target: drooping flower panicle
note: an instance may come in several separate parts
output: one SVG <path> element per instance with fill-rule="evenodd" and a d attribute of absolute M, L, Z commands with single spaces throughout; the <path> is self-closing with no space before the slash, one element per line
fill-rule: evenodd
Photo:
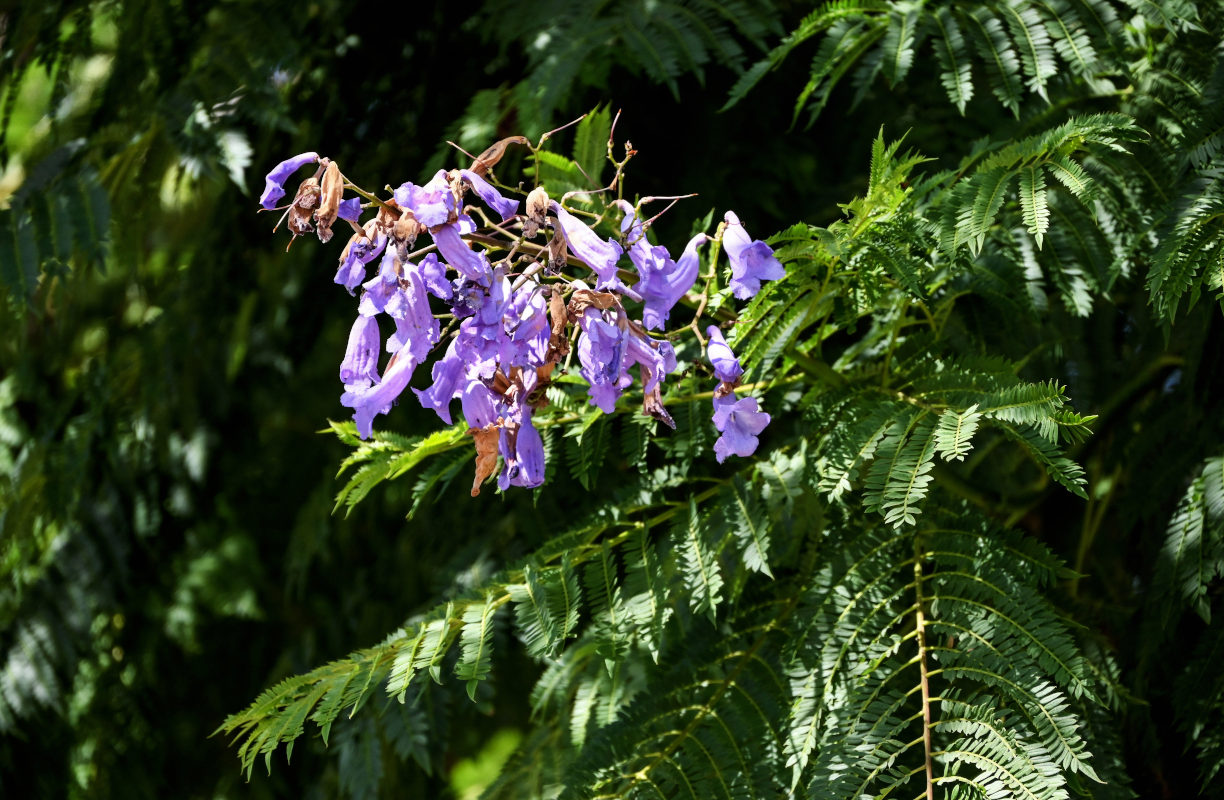
<path fill-rule="evenodd" d="M 286 195 L 285 183 L 302 167 L 316 162 L 316 172 L 303 180 L 287 210 L 294 237 L 314 229 L 322 241 L 330 240 L 335 222 L 348 221 L 354 231 L 340 255 L 334 281 L 360 296 L 339 373 L 344 389 L 340 403 L 352 409 L 359 436 L 372 436 L 374 417 L 390 412 L 436 347 L 446 349 L 432 364 L 428 384 L 412 390 L 421 404 L 450 425 L 456 399 L 478 455 L 472 495 L 496 472 L 498 488 L 539 486 L 545 479 L 545 450 L 538 413 L 548 402 L 545 389 L 576 355 L 590 404 L 609 414 L 615 412 L 622 396 L 637 383 L 643 413 L 674 427 L 663 400 L 665 381 L 679 366 L 671 341 L 648 333 L 666 329 L 674 309 L 699 284 L 701 246 L 712 240 L 706 233 L 694 234 L 676 260 L 665 246 L 651 244 L 638 209 L 623 200 L 613 203 L 623 215 L 619 238 L 605 237 L 538 186 L 528 193 L 520 216 L 520 200 L 507 196 L 489 173 L 508 144 L 525 144 L 523 137 L 509 137 L 484 153 L 469 169 L 439 170 L 425 184 L 402 183 L 384 200 L 351 185 L 335 163 L 310 151 L 285 160 L 268 173 L 259 204 L 269 210 Z M 734 395 L 744 371 L 718 328 L 711 325 L 707 352 L 716 377 L 714 425 L 721 435 L 713 447 L 717 459 L 751 455 L 769 418 L 754 398 Z M 750 239 L 733 212 L 727 212 L 721 240 L 732 266 L 731 290 L 736 297 L 750 297 L 763 281 L 781 278 L 783 268 L 765 242 Z M 566 272 L 588 267 L 594 288 Z M 639 279 L 630 288 L 620 270 L 635 269 Z M 496 223 L 481 232 L 471 214 Z M 363 197 L 375 212 L 363 224 Z M 491 211 L 493 218 L 468 203 L 477 200 Z M 545 232 L 543 246 L 528 241 Z M 368 266 L 378 258 L 377 270 L 370 276 Z M 351 188 L 360 196 L 342 197 Z"/>

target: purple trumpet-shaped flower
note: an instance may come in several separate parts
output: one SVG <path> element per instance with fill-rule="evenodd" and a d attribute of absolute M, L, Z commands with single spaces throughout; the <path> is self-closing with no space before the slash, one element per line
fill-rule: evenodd
<path fill-rule="evenodd" d="M 697 233 L 687 244 L 679 260 L 673 261 L 665 247 L 659 246 L 640 248 L 635 245 L 630 251 L 630 257 L 643 279 L 632 288 L 644 299 L 643 324 L 647 329 L 664 330 L 671 309 L 693 286 L 697 278 L 700 266 L 697 248 L 710 240 L 705 233 Z"/>
<path fill-rule="evenodd" d="M 762 280 L 778 280 L 785 276 L 785 271 L 780 261 L 775 257 L 772 249 L 763 240 L 752 240 L 734 212 L 728 211 L 725 215 L 726 228 L 723 234 L 723 246 L 727 253 L 732 267 L 731 289 L 734 296 L 739 299 L 749 299 L 759 292 Z"/>
<path fill-rule="evenodd" d="M 486 205 L 500 215 L 502 222 L 514 216 L 518 210 L 519 201 L 505 198 L 499 193 L 495 187 L 479 175 L 467 169 L 461 169 L 459 174 L 463 180 L 467 182 Z"/>
<path fill-rule="evenodd" d="M 502 349 L 499 360 L 503 367 L 512 366 L 531 368 L 542 366 L 547 358 L 551 331 L 547 314 L 547 305 L 538 284 L 528 284 L 517 292 L 509 305 L 505 320 L 508 338 Z"/>
<path fill-rule="evenodd" d="M 664 377 L 674 371 L 677 365 L 674 349 L 670 343 L 665 340 L 656 340 L 630 334 L 627 338 L 626 358 L 628 362 L 637 364 L 643 368 L 643 391 L 647 393 L 653 392 L 661 383 Z"/>
<path fill-rule="evenodd" d="M 578 356 L 581 364 L 580 374 L 589 384 L 588 393 L 591 403 L 606 413 L 613 413 L 618 399 L 630 381 L 625 372 L 625 353 L 629 336 L 616 325 L 606 322 L 596 308 L 587 308 L 581 321 L 582 332 L 577 343 Z"/>
<path fill-rule="evenodd" d="M 361 209 L 361 198 L 356 197 L 340 201 L 337 211 L 337 217 L 355 223 L 359 220 Z"/>
<path fill-rule="evenodd" d="M 726 391 L 731 391 L 742 375 L 744 371 L 738 360 L 730 348 L 718 327 L 711 325 L 706 329 L 709 340 L 707 348 L 707 355 L 713 367 L 718 380 L 727 387 Z"/>
<path fill-rule="evenodd" d="M 491 376 L 496 369 L 498 359 L 509 338 L 505 330 L 505 317 L 511 301 L 511 285 L 500 269 L 493 272 L 488 292 L 480 294 L 479 305 L 474 315 L 462 321 L 457 338 L 459 355 L 469 364 L 471 374 L 486 378 Z"/>
<path fill-rule="evenodd" d="M 371 317 L 358 315 L 351 329 L 344 359 L 340 367 L 339 377 L 348 391 L 365 389 L 379 380 L 378 367 L 378 359 L 380 348 L 380 336 L 377 321 Z"/>
<path fill-rule="evenodd" d="M 362 284 L 363 292 L 358 308 L 359 314 L 370 317 L 386 311 L 387 305 L 393 301 L 398 293 L 400 276 L 394 251 L 389 249 L 384 252 L 377 274 L 374 277 Z"/>
<path fill-rule="evenodd" d="M 447 223 L 452 212 L 456 210 L 454 197 L 447 179 L 446 170 L 439 170 L 429 182 L 423 186 L 417 186 L 408 181 L 394 191 L 395 203 L 401 208 L 412 210 L 417 221 L 426 227 L 431 228 Z"/>
<path fill-rule="evenodd" d="M 397 332 L 387 340 L 388 352 L 395 352 L 404 347 L 408 348 L 418 362 L 424 361 L 432 347 L 440 339 L 440 324 L 432 315 L 424 282 L 415 264 L 405 264 L 404 272 L 397 291 L 386 306 L 386 313 L 396 321 Z"/>
<path fill-rule="evenodd" d="M 448 264 L 470 280 L 488 286 L 488 274 L 490 270 L 490 263 L 485 255 L 472 249 L 461 237 L 459 225 L 443 225 L 430 231 L 442 257 Z"/>
<path fill-rule="evenodd" d="M 355 235 L 350 241 L 346 252 L 342 258 L 334 279 L 335 283 L 345 286 L 352 295 L 356 286 L 365 280 L 367 264 L 382 253 L 387 243 L 387 237 L 380 233 L 369 239 L 369 230 L 364 238 Z"/>
<path fill-rule="evenodd" d="M 374 416 L 387 413 L 410 381 L 417 362 L 406 348 L 393 355 L 379 383 L 365 388 L 357 388 L 345 392 L 341 397 L 341 404 L 354 409 L 354 417 L 358 433 L 361 438 L 368 438 L 372 433 L 372 424 Z"/>
<path fill-rule="evenodd" d="M 275 207 L 277 202 L 285 196 L 284 184 L 290 176 L 304 165 L 318 161 L 318 154 L 314 152 L 306 152 L 281 162 L 266 175 L 265 182 L 265 188 L 260 199 L 261 206 L 265 209 L 271 209 Z"/>
<path fill-rule="evenodd" d="M 576 217 L 568 213 L 556 202 L 552 200 L 550 207 L 557 217 L 570 254 L 590 267 L 596 274 L 598 279 L 594 288 L 603 291 L 617 291 L 636 300 L 640 300 L 636 293 L 623 284 L 617 274 L 617 263 L 623 251 L 620 245 L 613 239 L 603 240 L 588 226 Z"/>
<path fill-rule="evenodd" d="M 666 247 L 659 245 L 650 245 L 646 237 L 643 222 L 637 218 L 635 209 L 626 201 L 620 200 L 614 204 L 626 213 L 621 225 L 622 232 L 630 243 L 628 253 L 642 279 L 632 287 L 640 295 L 644 304 L 642 321 L 647 330 L 662 330 L 674 305 L 691 289 L 697 278 L 700 267 L 697 248 L 708 242 L 710 237 L 703 233 L 696 234 L 687 244 L 679 260 L 673 261 Z"/>
<path fill-rule="evenodd" d="M 512 389 L 513 397 L 502 416 L 499 447 L 503 460 L 503 468 L 498 479 L 499 488 L 504 491 L 511 485 L 532 488 L 542 485 L 545 475 L 545 458 L 542 438 L 532 423 L 532 409 L 524 400 L 536 386 L 535 372 L 527 371 L 521 374 L 522 382 Z"/>
<path fill-rule="evenodd" d="M 733 392 L 723 397 L 715 396 L 713 421 L 717 430 L 722 434 L 713 446 L 717 461 L 721 463 L 730 455 L 746 457 L 754 453 L 759 443 L 758 436 L 771 420 L 770 415 L 759 410 L 757 400 L 751 396 L 738 400 Z"/>
<path fill-rule="evenodd" d="M 515 431 L 509 433 L 503 428 L 500 442 L 505 464 L 502 473 L 499 477 L 499 486 L 503 491 L 511 485 L 527 488 L 534 488 L 543 484 L 545 476 L 545 456 L 542 437 L 532 424 L 530 407 L 526 407 L 522 413 L 521 422 Z M 513 444 L 513 457 L 507 457 Z"/>
<path fill-rule="evenodd" d="M 626 351 L 626 361 L 638 364 L 643 387 L 643 412 L 674 429 L 675 422 L 662 403 L 661 390 L 663 378 L 675 370 L 677 364 L 674 350 L 669 342 L 650 339 L 630 334 Z"/>
<path fill-rule="evenodd" d="M 467 365 L 457 354 L 456 340 L 452 340 L 444 356 L 435 362 L 432 368 L 433 384 L 425 390 L 413 389 L 423 407 L 434 410 L 446 425 L 452 424 L 450 409 L 450 403 L 459 393 L 459 386 Z"/>

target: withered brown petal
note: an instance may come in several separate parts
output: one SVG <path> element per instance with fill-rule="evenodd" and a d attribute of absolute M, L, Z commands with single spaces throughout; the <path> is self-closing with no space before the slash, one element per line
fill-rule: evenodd
<path fill-rule="evenodd" d="M 384 202 L 379 208 L 376 217 L 374 218 L 376 231 L 389 235 L 393 232 L 394 227 L 401 217 L 401 212 L 393 198 Z"/>
<path fill-rule="evenodd" d="M 528 216 L 541 221 L 549 209 L 550 199 L 546 191 L 543 187 L 536 187 L 528 194 L 525 204 L 525 209 Z"/>
<path fill-rule="evenodd" d="M 548 253 L 548 261 L 547 266 L 550 273 L 555 275 L 560 273 L 566 265 L 568 250 L 565 238 L 561 231 L 562 230 L 556 229 L 547 247 Z"/>
<path fill-rule="evenodd" d="M 318 179 L 312 177 L 304 180 L 299 186 L 295 195 L 292 205 L 296 208 L 304 210 L 311 210 L 317 207 L 320 199 L 321 191 Z"/>
<path fill-rule="evenodd" d="M 493 144 L 476 157 L 469 169 L 473 172 L 482 177 L 501 160 L 507 147 L 511 144 L 529 144 L 529 140 L 522 135 L 504 138 Z"/>
<path fill-rule="evenodd" d="M 676 428 L 674 420 L 662 402 L 660 389 L 657 385 L 643 395 L 643 413 L 665 424 L 672 429 Z M 644 385 L 647 379 L 646 370 L 641 368 L 641 378 Z"/>
<path fill-rule="evenodd" d="M 558 362 L 570 352 L 570 343 L 566 331 L 569 319 L 565 302 L 560 292 L 554 289 L 549 301 L 548 311 L 551 322 L 551 330 L 548 353 L 545 361 L 551 365 Z"/>
<path fill-rule="evenodd" d="M 491 424 L 482 429 L 471 428 L 466 432 L 473 437 L 476 449 L 476 457 L 475 474 L 470 496 L 477 497 L 480 493 L 480 486 L 496 469 L 498 453 L 499 430 L 495 424 Z"/>
<path fill-rule="evenodd" d="M 320 233 L 324 227 L 328 230 L 328 238 L 330 238 L 330 229 L 335 220 L 343 192 L 343 179 L 338 164 L 329 161 L 320 185 L 320 196 L 318 208 L 315 212 L 315 219 L 319 223 Z"/>
<path fill-rule="evenodd" d="M 300 236 L 310 232 L 313 230 L 311 223 L 311 213 L 309 209 L 304 209 L 294 205 L 289 211 L 287 222 L 287 226 L 292 234 L 296 236 Z"/>
<path fill-rule="evenodd" d="M 403 213 L 393 226 L 393 235 L 397 240 L 401 240 L 413 243 L 419 234 L 425 230 L 424 226 L 416 220 L 414 212 L 410 209 L 404 209 Z"/>
<path fill-rule="evenodd" d="M 575 318 L 579 318 L 587 308 L 592 307 L 604 310 L 614 307 L 618 304 L 617 296 L 613 293 L 581 289 L 574 292 L 569 304 L 569 312 Z"/>

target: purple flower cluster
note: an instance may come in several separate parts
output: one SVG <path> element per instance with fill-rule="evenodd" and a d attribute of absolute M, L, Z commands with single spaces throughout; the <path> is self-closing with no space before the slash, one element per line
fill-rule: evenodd
<path fill-rule="evenodd" d="M 714 392 L 714 414 L 712 418 L 716 428 L 722 435 L 715 443 L 714 449 L 717 460 L 721 463 L 730 455 L 745 457 L 752 455 L 758 446 L 758 436 L 770 421 L 770 415 L 759 410 L 757 400 L 752 397 L 737 399 L 735 390 L 743 373 L 742 367 L 717 327 L 711 325 L 707 330 L 708 338 L 707 354 L 719 383 Z"/>
<path fill-rule="evenodd" d="M 473 496 L 501 459 L 498 488 L 540 486 L 545 474 L 543 439 L 533 423 L 533 414 L 547 402 L 543 391 L 558 365 L 570 357 L 571 330 L 576 328 L 576 353 L 591 405 L 611 414 L 622 394 L 639 380 L 644 413 L 675 427 L 662 401 L 663 382 L 678 366 L 671 342 L 653 337 L 647 331 L 665 329 L 672 309 L 695 285 L 700 270 L 699 248 L 712 239 L 702 232 L 691 238 L 678 259 L 646 239 L 646 224 L 632 205 L 620 200 L 614 205 L 624 215 L 619 238 L 602 238 L 591 226 L 538 189 L 529 196 L 526 216 L 485 177 L 489 164 L 480 161 L 472 169 L 440 170 L 424 184 L 403 183 L 387 201 L 362 192 L 376 213 L 361 224 L 361 198 L 341 198 L 350 185 L 332 161 L 306 152 L 282 162 L 268 174 L 260 203 L 269 210 L 285 195 L 284 183 L 301 167 L 317 163 L 316 173 L 303 181 L 287 211 L 294 236 L 310 230 L 313 218 L 321 239 L 330 238 L 334 219 L 349 221 L 354 232 L 340 256 L 334 282 L 361 294 L 339 375 L 345 389 L 340 403 L 352 409 L 359 436 L 370 437 L 375 416 L 388 413 L 444 336 L 438 316 L 451 318 L 444 354 L 432 364 L 430 385 L 412 390 L 422 405 L 450 425 L 455 399 L 478 449 Z M 714 449 L 720 463 L 729 455 L 751 456 L 770 415 L 759 411 L 755 398 L 736 399 L 734 390 L 743 371 L 718 329 L 710 327 L 709 356 L 720 383 L 715 393 L 714 423 L 721 434 Z M 721 238 L 732 265 L 732 294 L 743 299 L 758 292 L 761 281 L 782 278 L 782 267 L 765 242 L 750 239 L 735 215 L 728 211 Z M 463 204 L 470 190 L 501 224 L 484 230 L 506 233 L 502 225 L 520 225 L 524 236 L 500 248 L 511 254 L 495 264 L 472 240 L 487 241 Z M 568 263 L 591 269 L 593 289 L 578 279 L 543 280 Z M 631 288 L 622 278 L 621 258 L 626 253 L 638 276 Z M 546 248 L 524 243 L 545 227 L 554 231 Z M 631 318 L 626 301 L 642 304 L 640 322 Z M 433 244 L 410 252 L 426 232 Z M 516 274 L 515 264 L 538 259 Z M 521 246 L 528 257 L 511 260 Z M 382 352 L 390 356 L 380 371 Z M 373 276 L 367 269 L 378 258 Z"/>

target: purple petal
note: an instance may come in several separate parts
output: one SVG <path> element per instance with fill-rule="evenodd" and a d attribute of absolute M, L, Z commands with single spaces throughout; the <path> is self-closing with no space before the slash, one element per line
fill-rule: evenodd
<path fill-rule="evenodd" d="M 477 174 L 467 169 L 461 169 L 459 174 L 474 190 L 486 205 L 500 215 L 502 222 L 516 215 L 519 201 L 504 198 L 493 185 Z"/>
<path fill-rule="evenodd" d="M 340 378 L 347 388 L 364 388 L 379 380 L 378 369 L 378 361 L 380 337 L 377 321 L 373 318 L 359 315 L 354 322 L 350 332 L 345 356 L 340 367 Z"/>
<path fill-rule="evenodd" d="M 673 262 L 665 246 L 641 247 L 644 238 L 630 248 L 630 257 L 643 279 L 633 287 L 644 300 L 643 323 L 647 329 L 661 330 L 665 327 L 670 311 L 693 286 L 698 276 L 700 264 L 697 248 L 710 240 L 705 233 L 699 233 L 688 242 L 679 260 Z"/>
<path fill-rule="evenodd" d="M 465 362 L 457 355 L 455 342 L 453 339 L 443 358 L 435 362 L 432 368 L 433 384 L 425 390 L 413 389 L 423 407 L 434 410 L 446 425 L 453 424 L 449 408 L 450 402 L 458 395 L 458 384 L 465 371 Z"/>
<path fill-rule="evenodd" d="M 473 281 L 487 285 L 490 263 L 485 255 L 472 249 L 461 237 L 458 228 L 454 225 L 444 225 L 430 230 L 431 234 L 443 259 L 460 273 Z"/>
<path fill-rule="evenodd" d="M 707 329 L 708 340 L 707 355 L 715 371 L 716 376 L 721 383 L 734 384 L 743 374 L 743 369 L 717 326 L 710 325 Z"/>
<path fill-rule="evenodd" d="M 556 201 L 551 201 L 551 208 L 557 217 L 567 244 L 570 254 L 587 265 L 596 273 L 598 280 L 595 286 L 595 290 L 629 292 L 628 288 L 622 283 L 617 275 L 616 265 L 623 251 L 620 245 L 612 239 L 603 240 L 587 225 L 563 209 Z"/>
<path fill-rule="evenodd" d="M 584 312 L 583 331 L 578 340 L 577 347 L 581 368 L 580 373 L 589 383 L 588 393 L 591 403 L 606 413 L 612 413 L 623 390 L 620 379 L 625 373 L 625 356 L 628 336 L 620 328 L 603 320 L 596 309 L 589 308 Z"/>
<path fill-rule="evenodd" d="M 337 217 L 355 223 L 359 221 L 361 210 L 361 198 L 356 197 L 340 201 L 337 212 Z"/>
<path fill-rule="evenodd" d="M 508 346 L 504 347 L 500 359 L 503 365 L 526 367 L 537 367 L 543 365 L 547 356 L 551 332 L 547 314 L 547 304 L 537 284 L 530 284 L 518 291 L 511 300 L 505 322 L 509 335 Z"/>
<path fill-rule="evenodd" d="M 502 427 L 499 439 L 499 446 L 503 459 L 503 468 L 498 480 L 499 488 L 504 492 L 510 485 L 533 488 L 543 483 L 545 471 L 544 452 L 542 438 L 532 424 L 530 407 L 518 406 L 509 412 L 508 425 Z"/>
<path fill-rule="evenodd" d="M 480 381 L 471 379 L 465 386 L 461 395 L 463 415 L 470 428 L 482 429 L 496 422 L 499 417 L 495 394 Z"/>
<path fill-rule="evenodd" d="M 636 363 L 642 367 L 643 393 L 649 394 L 657 390 L 665 376 L 675 369 L 676 365 L 674 350 L 668 342 L 655 340 L 630 334 L 626 351 L 626 360 L 631 363 Z"/>
<path fill-rule="evenodd" d="M 361 438 L 368 438 L 372 433 L 372 422 L 375 415 L 388 413 L 393 404 L 407 385 L 417 364 L 417 363 L 405 349 L 393 357 L 380 382 L 371 387 L 345 392 L 341 398 L 341 404 L 354 409 L 354 417 L 358 433 Z"/>
<path fill-rule="evenodd" d="M 446 275 L 446 265 L 440 262 L 435 253 L 428 253 L 421 261 L 419 267 L 426 286 L 429 292 L 440 299 L 449 300 L 453 295 L 454 290 Z"/>
<path fill-rule="evenodd" d="M 723 234 L 723 246 L 727 253 L 732 266 L 732 277 L 730 283 L 733 295 L 739 299 L 749 299 L 759 291 L 762 280 L 778 280 L 785 276 L 785 270 L 771 248 L 762 240 L 752 240 L 734 212 L 729 211 L 724 215 L 727 226 Z"/>
<path fill-rule="evenodd" d="M 396 353 L 401 347 L 407 347 L 418 362 L 423 361 L 440 336 L 440 326 L 438 320 L 433 317 L 424 283 L 414 265 L 408 264 L 395 294 L 386 306 L 386 313 L 396 320 L 397 333 L 388 339 L 387 350 Z"/>
<path fill-rule="evenodd" d="M 362 285 L 363 291 L 358 310 L 360 314 L 371 317 L 384 312 L 388 304 L 394 302 L 398 293 L 399 274 L 396 268 L 396 256 L 394 251 L 389 249 L 384 252 L 377 274 Z"/>
<path fill-rule="evenodd" d="M 510 484 L 526 488 L 534 488 L 543 484 L 545 475 L 545 455 L 542 437 L 532 424 L 530 414 L 525 414 L 516 439 L 516 458 L 519 471 L 517 475 L 511 474 Z"/>
<path fill-rule="evenodd" d="M 306 152 L 281 162 L 266 175 L 265 182 L 265 188 L 260 199 L 261 206 L 266 209 L 274 208 L 278 200 L 285 196 L 283 185 L 290 176 L 304 165 L 318 161 L 318 154 L 314 152 Z"/>
<path fill-rule="evenodd" d="M 402 208 L 411 209 L 418 222 L 429 228 L 445 224 L 455 209 L 455 201 L 446 177 L 446 170 L 441 170 L 424 186 L 418 186 L 408 181 L 395 190 L 394 197 L 397 204 Z"/>
<path fill-rule="evenodd" d="M 732 393 L 724 397 L 714 399 L 715 412 L 712 418 L 716 428 L 723 435 L 715 442 L 714 451 L 718 462 L 722 463 L 730 454 L 744 457 L 751 456 L 759 445 L 758 436 L 770 422 L 770 415 L 759 410 L 757 400 L 751 396 L 737 400 L 735 394 Z"/>
<path fill-rule="evenodd" d="M 383 252 L 388 238 L 383 234 L 379 234 L 372 240 L 368 238 L 359 239 L 350 245 L 348 253 L 342 261 L 335 275 L 334 282 L 345 286 L 352 295 L 354 288 L 365 280 L 366 270 L 366 265 Z"/>

